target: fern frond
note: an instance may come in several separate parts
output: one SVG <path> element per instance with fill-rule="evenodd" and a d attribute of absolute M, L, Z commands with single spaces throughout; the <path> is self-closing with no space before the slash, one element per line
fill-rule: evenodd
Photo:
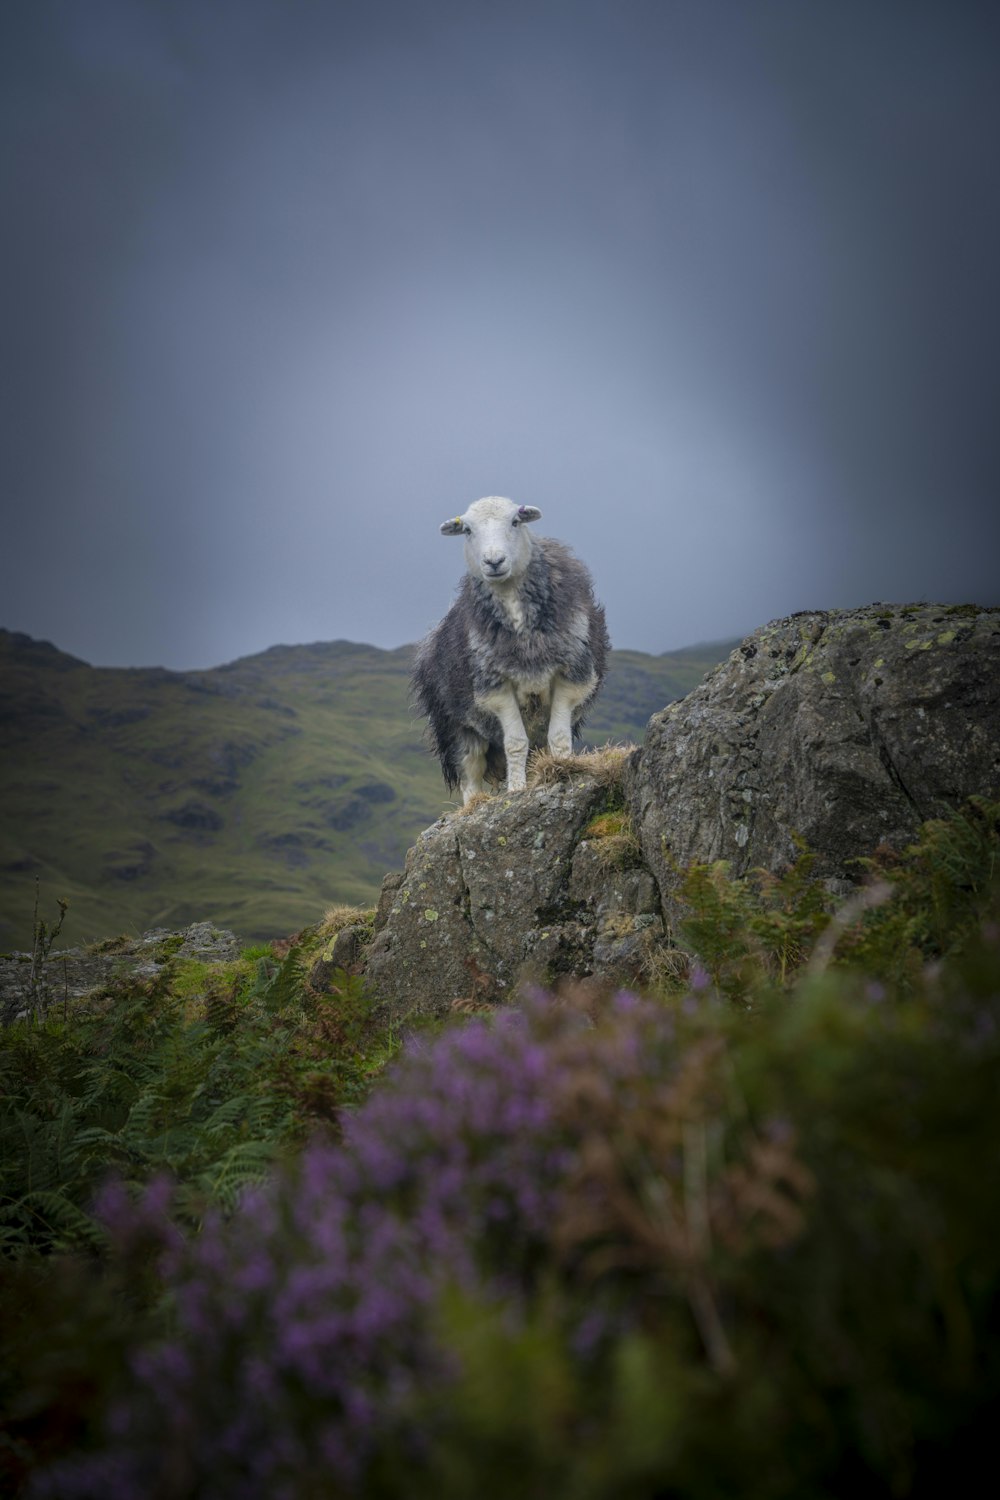
<path fill-rule="evenodd" d="M 25 1230 L 23 1237 L 26 1250 L 33 1231 L 41 1231 L 44 1238 L 55 1250 L 86 1246 L 96 1248 L 104 1243 L 104 1234 L 95 1221 L 78 1207 L 63 1191 L 54 1190 L 35 1190 L 25 1194 L 14 1204 L 4 1206 L 3 1217 L 8 1218 L 15 1214 L 21 1217 Z"/>

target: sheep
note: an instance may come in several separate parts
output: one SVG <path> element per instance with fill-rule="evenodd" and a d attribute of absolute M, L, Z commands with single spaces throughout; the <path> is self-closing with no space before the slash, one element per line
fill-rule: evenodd
<path fill-rule="evenodd" d="M 485 777 L 506 782 L 508 792 L 524 790 L 529 744 L 547 730 L 547 744 L 553 755 L 570 755 L 574 737 L 604 678 L 609 642 L 603 607 L 596 602 L 589 570 L 557 539 L 533 537 L 527 525 L 541 518 L 540 509 L 493 495 L 473 502 L 465 513 L 440 525 L 442 535 L 464 537 L 467 569 L 451 609 L 418 647 L 413 676 L 415 702 L 429 722 L 430 737 L 449 790 L 459 788 L 466 805 L 484 789 Z"/>

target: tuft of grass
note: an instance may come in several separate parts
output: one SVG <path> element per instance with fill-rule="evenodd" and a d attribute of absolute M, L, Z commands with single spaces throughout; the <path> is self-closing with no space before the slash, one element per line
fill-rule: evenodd
<path fill-rule="evenodd" d="M 653 993 L 664 995 L 672 995 L 685 991 L 689 984 L 693 962 L 692 955 L 682 948 L 674 945 L 660 944 L 649 948 L 644 956 L 643 979 L 646 988 Z"/>
<path fill-rule="evenodd" d="M 96 940 L 84 946 L 84 951 L 89 954 L 97 955 L 122 952 L 126 949 L 133 940 L 133 936 L 127 933 L 119 934 Z"/>
<path fill-rule="evenodd" d="M 586 826 L 583 833 L 584 838 L 602 840 L 620 836 L 632 835 L 631 819 L 622 808 L 595 815 Z"/>
<path fill-rule="evenodd" d="M 266 959 L 273 956 L 273 948 L 271 943 L 249 944 L 242 949 L 240 956 L 243 961 L 253 963 L 262 958 Z"/>
<path fill-rule="evenodd" d="M 375 909 L 355 905 L 337 904 L 327 910 L 317 928 L 315 946 L 320 949 L 324 947 L 344 928 L 350 925 L 370 925 L 374 919 Z"/>
<path fill-rule="evenodd" d="M 641 862 L 641 845 L 635 833 L 630 815 L 622 808 L 614 808 L 596 815 L 586 826 L 581 837 L 591 842 L 601 865 L 607 869 L 627 869 Z"/>
<path fill-rule="evenodd" d="M 454 808 L 451 816 L 466 816 L 482 806 L 486 805 L 493 800 L 493 795 L 486 791 L 483 791 L 474 795 L 469 801 Z"/>
<path fill-rule="evenodd" d="M 611 790 L 623 790 L 625 769 L 637 746 L 630 743 L 625 745 L 607 745 L 568 756 L 556 756 L 546 749 L 533 751 L 528 768 L 528 783 L 530 787 L 561 784 L 579 776 L 588 776 Z"/>

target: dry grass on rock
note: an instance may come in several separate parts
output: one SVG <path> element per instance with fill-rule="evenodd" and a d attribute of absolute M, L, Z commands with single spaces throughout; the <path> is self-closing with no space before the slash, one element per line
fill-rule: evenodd
<path fill-rule="evenodd" d="M 676 993 L 685 989 L 689 985 L 693 961 L 692 956 L 682 948 L 661 942 L 649 948 L 644 957 L 642 979 L 645 988 L 655 993 Z"/>
<path fill-rule="evenodd" d="M 557 756 L 545 749 L 536 750 L 529 761 L 528 784 L 530 788 L 564 783 L 577 776 L 588 776 L 611 788 L 621 787 L 628 762 L 637 747 L 631 743 L 623 746 L 610 744 L 570 756 Z"/>
<path fill-rule="evenodd" d="M 492 801 L 497 794 L 483 791 L 473 796 L 468 803 L 458 806 L 452 810 L 451 816 L 466 816 Z"/>
<path fill-rule="evenodd" d="M 316 932 L 315 946 L 324 946 L 343 929 L 350 925 L 362 925 L 370 922 L 373 914 L 372 909 L 346 904 L 337 904 L 330 908 L 325 914 Z"/>
<path fill-rule="evenodd" d="M 600 813 L 592 818 L 582 834 L 605 869 L 624 869 L 641 862 L 642 852 L 629 815 L 621 809 Z"/>
<path fill-rule="evenodd" d="M 579 776 L 588 776 L 610 789 L 621 789 L 626 765 L 637 747 L 631 742 L 624 745 L 610 744 L 568 756 L 556 756 L 546 749 L 539 748 L 532 751 L 528 762 L 527 787 L 532 790 L 538 787 L 564 784 Z M 477 793 L 468 803 L 451 809 L 449 816 L 467 816 L 505 793 L 501 785 L 494 790 Z"/>

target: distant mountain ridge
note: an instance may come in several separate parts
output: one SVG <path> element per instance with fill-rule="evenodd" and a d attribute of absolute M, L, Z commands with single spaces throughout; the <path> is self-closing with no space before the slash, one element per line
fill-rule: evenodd
<path fill-rule="evenodd" d="M 29 947 L 36 877 L 41 886 L 43 917 L 54 915 L 57 897 L 70 900 L 65 940 L 80 941 L 121 928 L 176 927 L 207 917 L 252 939 L 291 931 L 335 902 L 371 903 L 386 869 L 399 865 L 407 847 L 450 803 L 409 702 L 408 686 L 414 646 L 385 650 L 344 640 L 275 647 L 210 670 L 181 672 L 158 668 L 97 668 L 27 635 L 0 629 L 0 947 Z M 604 688 L 587 727 L 587 741 L 641 738 L 649 716 L 688 691 L 738 643 L 732 640 L 659 655 L 614 650 Z"/>

